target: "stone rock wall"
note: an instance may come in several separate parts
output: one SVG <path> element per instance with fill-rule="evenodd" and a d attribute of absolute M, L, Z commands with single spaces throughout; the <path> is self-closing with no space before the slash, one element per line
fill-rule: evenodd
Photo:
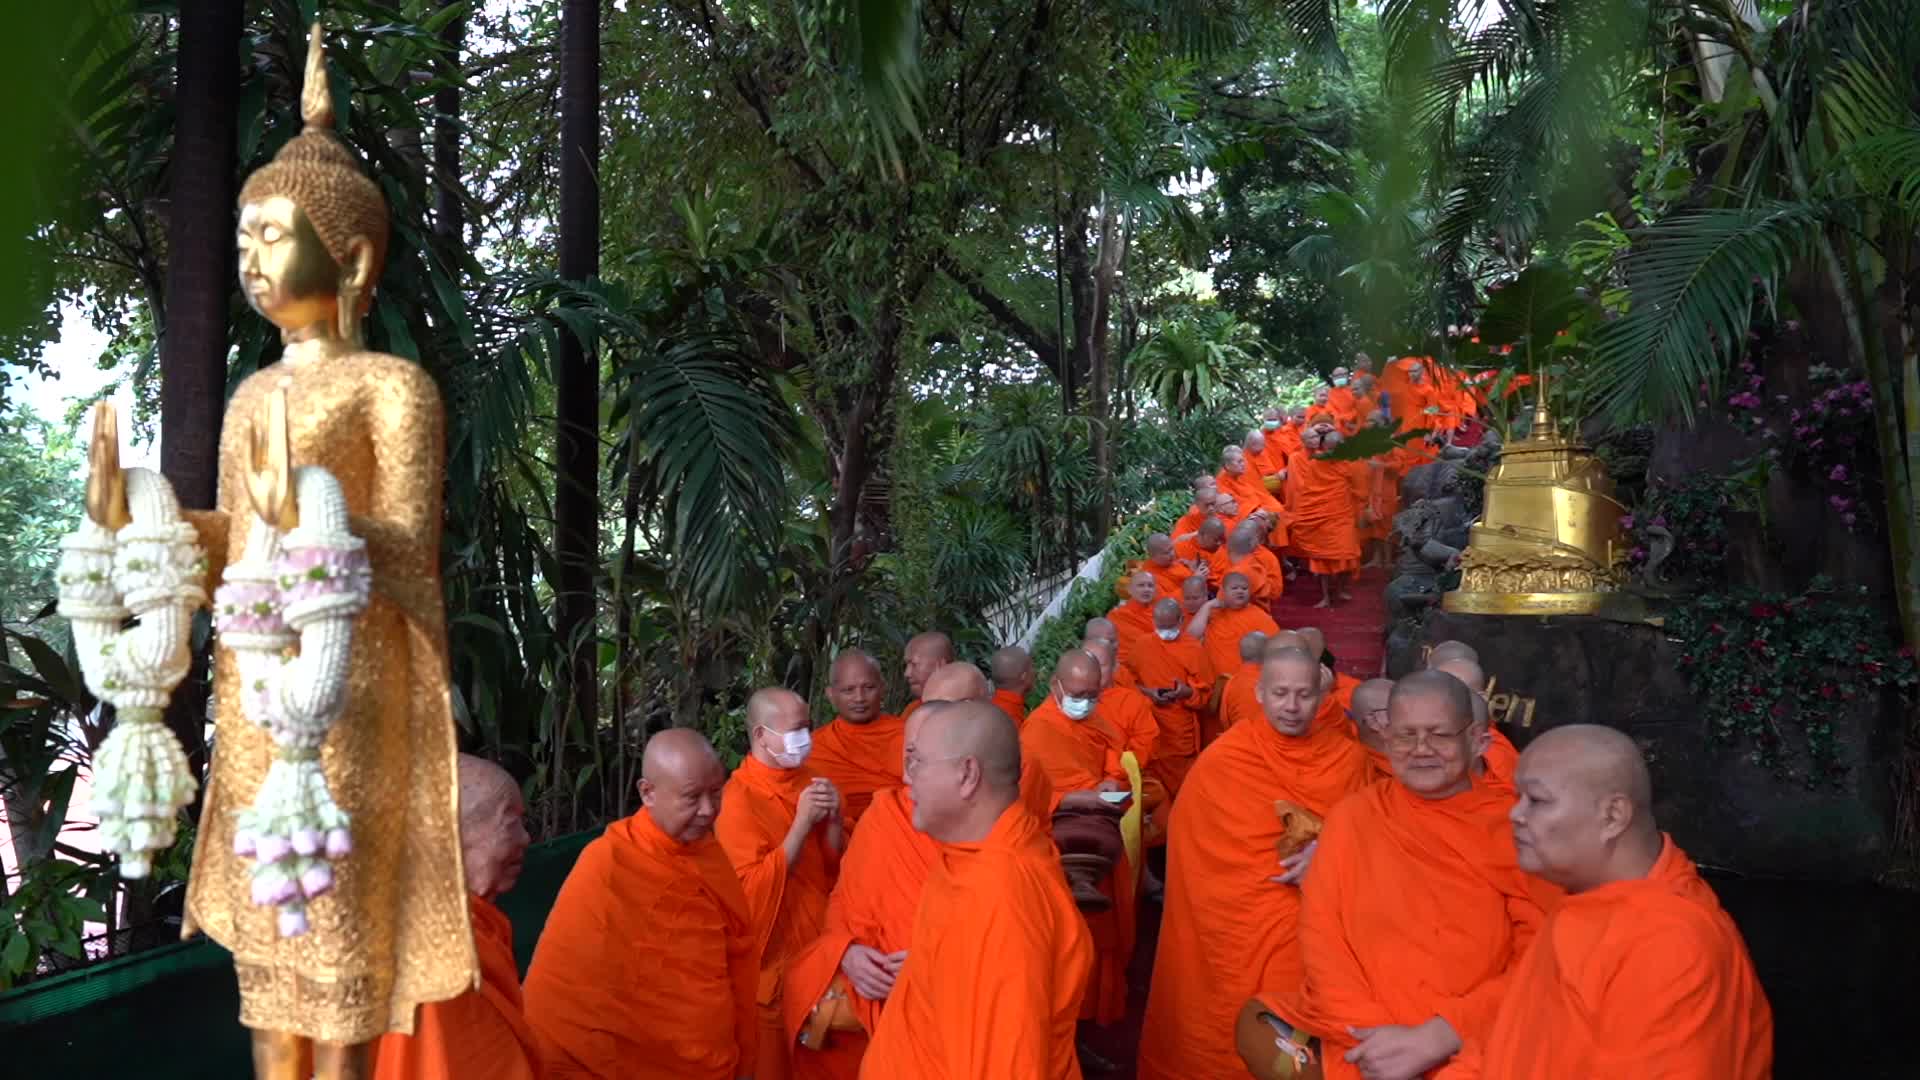
<path fill-rule="evenodd" d="M 1803 781 L 1778 777 L 1750 760 L 1748 746 L 1713 741 L 1677 664 L 1678 648 L 1659 628 L 1583 617 L 1546 618 L 1452 614 L 1435 609 L 1417 627 L 1404 629 L 1389 642 L 1389 674 L 1396 678 L 1420 666 L 1426 646 L 1452 638 L 1475 646 L 1499 693 L 1515 693 L 1522 701 L 1502 717 L 1502 729 L 1521 748 L 1537 733 L 1567 723 L 1600 723 L 1626 731 L 1642 746 L 1653 772 L 1658 823 L 1698 862 L 1745 874 L 1864 881 L 1882 870 L 1891 846 L 1890 746 L 1885 745 L 1872 701 L 1836 724 L 1835 740 L 1848 773 L 1843 784 L 1808 788 Z"/>

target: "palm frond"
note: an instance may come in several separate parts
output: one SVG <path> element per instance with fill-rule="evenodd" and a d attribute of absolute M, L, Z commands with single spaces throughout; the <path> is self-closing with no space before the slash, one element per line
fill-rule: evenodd
<path fill-rule="evenodd" d="M 1803 204 L 1775 202 L 1749 208 L 1697 211 L 1674 215 L 1651 227 L 1641 237 L 1642 247 L 1628 258 L 1624 274 L 1634 285 L 1629 313 L 1597 331 L 1592 359 L 1596 397 L 1602 409 L 1621 419 L 1678 416 L 1690 418 L 1702 392 L 1718 393 L 1723 357 L 1744 344 L 1757 294 L 1770 297 L 1796 257 L 1807 250 L 1822 221 L 1814 209 Z"/>
<path fill-rule="evenodd" d="M 1337 0 L 1282 0 L 1282 17 L 1309 52 L 1337 70 L 1346 71 L 1349 65 L 1339 42 Z"/>

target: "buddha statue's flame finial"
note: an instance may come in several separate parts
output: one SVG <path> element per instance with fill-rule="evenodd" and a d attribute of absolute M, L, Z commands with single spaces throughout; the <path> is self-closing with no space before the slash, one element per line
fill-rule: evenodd
<path fill-rule="evenodd" d="M 301 102 L 301 113 L 305 130 L 323 129 L 332 130 L 335 119 L 330 84 L 326 69 L 326 54 L 321 25 L 317 20 L 310 29 L 309 46 L 305 68 Z"/>

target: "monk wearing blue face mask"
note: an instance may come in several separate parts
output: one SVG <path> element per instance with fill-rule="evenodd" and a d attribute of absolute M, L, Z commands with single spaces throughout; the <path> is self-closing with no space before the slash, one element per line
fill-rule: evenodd
<path fill-rule="evenodd" d="M 781 991 L 787 959 L 820 935 L 846 840 L 840 793 L 830 781 L 813 775 L 805 766 L 812 749 L 810 712 L 804 699 L 781 687 L 756 691 L 746 707 L 750 752 L 726 784 L 714 834 L 739 877 L 746 897 L 749 920 L 760 947 L 761 961 L 756 1000 L 760 1019 L 759 1060 L 751 1076 L 787 1077 L 791 1049 L 783 1020 Z"/>

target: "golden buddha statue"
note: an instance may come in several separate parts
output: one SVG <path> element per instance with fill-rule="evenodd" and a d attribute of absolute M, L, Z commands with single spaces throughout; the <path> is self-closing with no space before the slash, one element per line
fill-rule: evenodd
<path fill-rule="evenodd" d="M 1482 515 L 1470 530 L 1469 546 L 1460 557 L 1460 587 L 1441 598 L 1444 611 L 1472 614 L 1545 615 L 1593 615 L 1621 606 L 1626 546 L 1619 523 L 1627 509 L 1614 498 L 1614 488 L 1602 462 L 1577 440 L 1560 437 L 1548 403 L 1545 374 L 1536 381 L 1538 395 L 1530 435 L 1505 446 L 1484 484 Z"/>
<path fill-rule="evenodd" d="M 236 819 L 257 795 L 276 753 L 271 733 L 246 718 L 233 647 L 219 647 L 215 659 L 215 750 L 187 896 L 184 934 L 203 931 L 232 952 L 259 1078 L 370 1076 L 370 1042 L 388 1031 L 412 1032 L 417 1005 L 451 998 L 478 984 L 458 838 L 456 768 L 439 556 L 444 468 L 444 412 L 433 380 L 416 363 L 363 348 L 359 331 L 384 262 L 389 224 L 384 197 L 335 133 L 319 26 L 312 31 L 302 99 L 303 131 L 246 181 L 239 198 L 239 278 L 250 305 L 282 330 L 283 357 L 242 382 L 228 406 L 221 438 L 218 509 L 188 515 L 208 553 L 214 579 L 245 556 L 256 519 L 285 528 L 292 466 L 320 466 L 338 480 L 354 535 L 364 540 L 372 577 L 371 602 L 353 621 L 344 706 L 318 753 L 325 784 L 353 824 L 351 857 L 341 860 L 329 893 L 311 901 L 300 930 L 286 931 L 273 908 L 251 896 L 249 860 L 236 852 Z M 263 462 L 259 453 L 277 441 L 280 451 Z"/>

